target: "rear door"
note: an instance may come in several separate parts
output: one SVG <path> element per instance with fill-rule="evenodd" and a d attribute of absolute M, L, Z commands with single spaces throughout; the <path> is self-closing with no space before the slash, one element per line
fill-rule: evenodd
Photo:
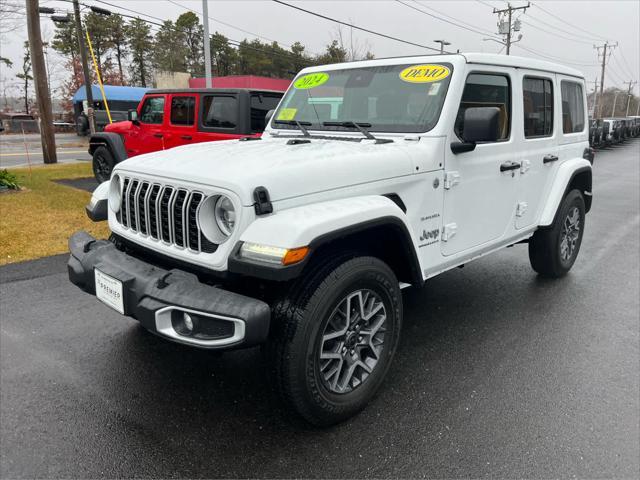
<path fill-rule="evenodd" d="M 237 93 L 217 93 L 213 94 L 201 94 L 200 99 L 198 127 L 196 134 L 198 142 L 226 140 L 239 138 L 245 136 L 244 129 L 247 122 L 240 113 L 241 109 L 241 103 L 246 103 L 246 98 L 241 99 Z"/>
<path fill-rule="evenodd" d="M 164 138 L 165 148 L 170 148 L 191 143 L 198 140 L 194 138 L 196 135 L 196 120 L 197 96 L 185 94 L 172 94 L 170 97 L 170 108 L 169 121 L 164 133 Z"/>
<path fill-rule="evenodd" d="M 275 110 L 283 94 L 256 92 L 251 92 L 250 97 L 250 128 L 252 134 L 261 134 L 264 130 L 266 125 L 265 120 L 266 114 L 271 110 Z"/>
<path fill-rule="evenodd" d="M 552 73 L 547 74 L 535 71 L 520 70 L 519 87 L 522 93 L 523 115 L 516 123 L 517 134 L 522 140 L 522 146 L 518 160 L 521 164 L 518 183 L 515 225 L 516 229 L 521 229 L 532 225 L 536 222 L 542 208 L 559 160 L 558 143 L 559 134 L 556 125 L 556 113 L 560 108 L 555 77 Z"/>
<path fill-rule="evenodd" d="M 146 96 L 142 104 L 138 113 L 139 127 L 132 129 L 131 136 L 132 140 L 127 148 L 134 151 L 127 153 L 136 155 L 165 149 L 164 139 L 165 107 L 166 96 L 162 94 Z"/>

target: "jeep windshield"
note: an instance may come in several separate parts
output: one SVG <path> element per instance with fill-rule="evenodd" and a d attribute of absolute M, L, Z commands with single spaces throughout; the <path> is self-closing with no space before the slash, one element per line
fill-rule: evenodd
<path fill-rule="evenodd" d="M 273 117 L 272 128 L 283 130 L 299 130 L 295 122 L 301 123 L 309 130 L 334 131 L 354 131 L 353 124 L 367 125 L 367 131 L 376 132 L 420 133 L 430 131 L 437 123 L 447 91 L 453 69 L 450 63 L 435 64 L 414 64 L 388 65 L 321 71 L 298 76 L 293 82 Z"/>

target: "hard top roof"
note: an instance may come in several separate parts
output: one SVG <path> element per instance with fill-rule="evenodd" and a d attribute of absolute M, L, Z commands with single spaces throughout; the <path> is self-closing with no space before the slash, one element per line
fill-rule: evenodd
<path fill-rule="evenodd" d="M 346 68 L 371 67 L 383 65 L 449 62 L 455 65 L 463 63 L 501 66 L 505 67 L 522 68 L 561 74 L 581 78 L 585 77 L 579 70 L 556 63 L 525 57 L 484 53 L 457 53 L 455 54 L 439 54 L 380 58 L 376 59 L 309 67 L 302 71 L 313 72 Z"/>
<path fill-rule="evenodd" d="M 152 89 L 147 91 L 147 94 L 167 94 L 210 93 L 228 93 L 247 92 L 270 93 L 284 95 L 284 91 L 262 89 L 258 88 L 183 88 L 181 89 Z"/>

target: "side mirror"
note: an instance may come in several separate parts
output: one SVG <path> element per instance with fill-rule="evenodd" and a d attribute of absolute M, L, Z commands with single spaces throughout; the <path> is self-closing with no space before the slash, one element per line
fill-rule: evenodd
<path fill-rule="evenodd" d="M 265 116 L 265 126 L 268 126 L 275 111 L 276 110 L 272 109 L 268 111 Z"/>
<path fill-rule="evenodd" d="M 479 142 L 492 142 L 497 141 L 500 137 L 500 128 L 499 121 L 500 109 L 497 107 L 474 107 L 465 109 L 463 128 L 463 142 L 453 142 L 451 145 L 451 151 L 455 154 L 473 151 Z"/>
<path fill-rule="evenodd" d="M 475 108 L 469 108 L 465 111 L 464 120 L 464 127 L 463 134 L 465 142 L 477 143 L 480 142 L 492 142 L 497 141 L 500 137 L 499 115 L 501 111 L 496 107 L 477 107 Z"/>
<path fill-rule="evenodd" d="M 127 119 L 136 125 L 139 125 L 138 115 L 136 110 L 129 110 L 127 114 Z"/>

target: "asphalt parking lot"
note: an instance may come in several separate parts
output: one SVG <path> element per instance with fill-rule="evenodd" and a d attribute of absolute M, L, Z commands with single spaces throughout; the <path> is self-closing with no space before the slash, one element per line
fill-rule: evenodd
<path fill-rule="evenodd" d="M 290 418 L 270 392 L 258 348 L 219 356 L 162 341 L 102 305 L 67 282 L 64 256 L 0 268 L 0 388 L 0 473 L 3 478 L 72 477 L 523 477 L 638 478 L 640 471 L 640 354 L 639 341 L 640 138 L 596 154 L 593 210 L 588 216 L 582 251 L 570 275 L 559 281 L 540 280 L 529 267 L 526 246 L 518 245 L 441 275 L 417 291 L 405 291 L 405 323 L 399 351 L 383 389 L 368 409 L 348 422 L 328 430 L 309 429 Z"/>

